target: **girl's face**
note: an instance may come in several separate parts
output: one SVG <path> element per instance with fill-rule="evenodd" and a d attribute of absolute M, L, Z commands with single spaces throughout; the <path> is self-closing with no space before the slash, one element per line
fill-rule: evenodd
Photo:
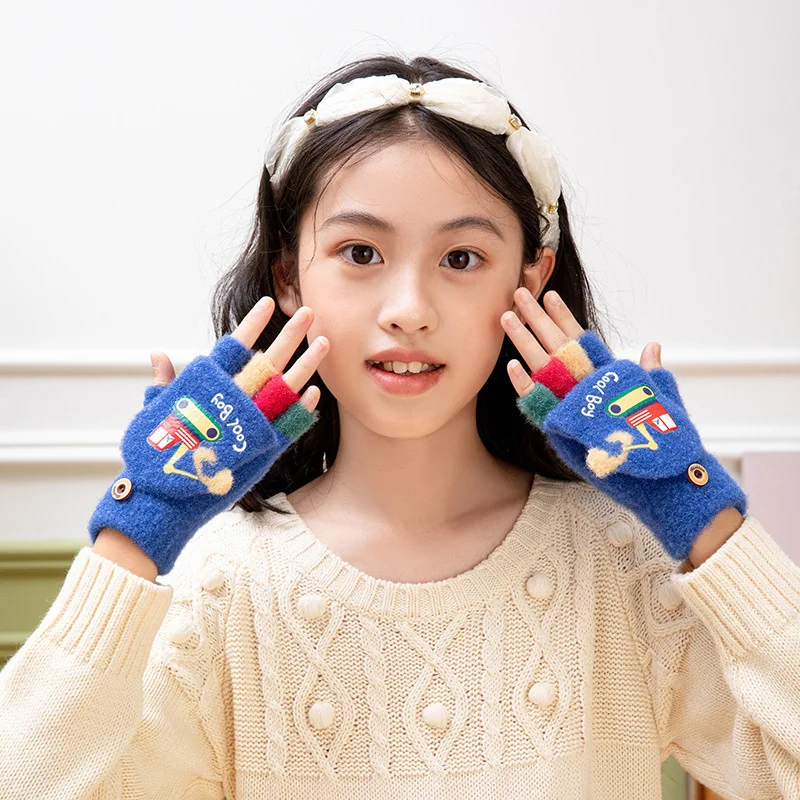
<path fill-rule="evenodd" d="M 497 361 L 504 334 L 499 317 L 513 306 L 513 293 L 519 284 L 523 243 L 522 230 L 511 208 L 496 198 L 455 158 L 435 144 L 414 142 L 392 145 L 340 170 L 300 222 L 299 275 L 302 302 L 283 292 L 277 298 L 283 311 L 291 316 L 301 304 L 311 307 L 315 317 L 306 337 L 310 343 L 318 334 L 328 337 L 331 348 L 317 371 L 337 400 L 343 425 L 351 416 L 377 434 L 392 438 L 415 438 L 436 431 L 459 414 L 474 414 L 473 403 Z M 386 392 L 370 375 L 366 361 L 380 351 L 395 347 L 424 350 L 445 366 L 436 384 L 421 394 L 405 395 Z M 525 283 L 535 296 L 552 270 L 552 251 L 547 247 L 538 267 L 526 272 Z"/>

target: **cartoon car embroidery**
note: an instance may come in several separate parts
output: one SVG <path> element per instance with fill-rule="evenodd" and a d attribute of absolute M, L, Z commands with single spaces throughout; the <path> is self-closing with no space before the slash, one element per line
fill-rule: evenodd
<path fill-rule="evenodd" d="M 598 477 L 605 477 L 616 471 L 627 459 L 628 451 L 641 448 L 657 450 L 659 446 L 648 429 L 648 425 L 663 434 L 670 433 L 678 429 L 678 425 L 664 406 L 655 398 L 655 394 L 651 387 L 643 384 L 629 390 L 610 401 L 606 407 L 607 414 L 616 418 L 624 416 L 629 426 L 637 430 L 644 438 L 646 442 L 635 444 L 630 432 L 623 430 L 614 431 L 605 438 L 608 443 L 618 443 L 621 447 L 619 453 L 613 454 L 599 447 L 591 447 L 587 453 L 586 464 Z"/>
<path fill-rule="evenodd" d="M 221 438 L 222 430 L 207 413 L 191 397 L 183 396 L 174 403 L 172 411 L 147 438 L 148 443 L 161 453 L 174 446 L 178 447 L 163 469 L 164 474 L 177 474 L 200 481 L 205 485 L 210 493 L 219 495 L 226 494 L 233 485 L 233 476 L 230 469 L 224 467 L 213 474 L 203 472 L 203 463 L 216 463 L 218 457 L 212 448 L 201 447 L 201 442 L 215 442 Z M 196 474 L 178 468 L 174 465 L 185 453 L 191 451 Z"/>
<path fill-rule="evenodd" d="M 221 435 L 221 430 L 202 408 L 189 397 L 184 396 L 178 399 L 173 406 L 174 414 L 168 415 L 150 435 L 147 441 L 159 451 L 163 451 L 182 442 L 188 450 L 195 450 L 199 445 L 201 440 L 211 442 L 218 440 Z"/>
<path fill-rule="evenodd" d="M 627 415 L 626 420 L 630 426 L 638 429 L 645 424 L 649 424 L 661 433 L 667 433 L 678 429 L 677 425 L 667 410 L 660 402 L 656 401 L 653 390 L 648 385 L 640 385 L 613 399 L 607 407 L 607 411 L 611 416 L 616 417 Z M 646 436 L 645 430 L 639 430 Z"/>

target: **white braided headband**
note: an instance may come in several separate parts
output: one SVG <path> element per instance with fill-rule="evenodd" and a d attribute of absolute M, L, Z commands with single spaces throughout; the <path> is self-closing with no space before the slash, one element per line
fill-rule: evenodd
<path fill-rule="evenodd" d="M 447 78 L 422 84 L 412 83 L 395 75 L 357 78 L 345 84 L 336 83 L 314 109 L 287 121 L 281 128 L 267 152 L 264 161 L 276 196 L 297 148 L 314 125 L 322 126 L 354 114 L 384 107 L 393 107 L 418 102 L 438 113 L 496 134 L 506 134 L 506 145 L 533 189 L 539 207 L 550 223 L 543 244 L 557 250 L 559 241 L 558 199 L 562 189 L 559 170 L 548 141 L 542 136 L 523 126 L 506 101 L 495 89 L 485 83 L 461 78 Z"/>

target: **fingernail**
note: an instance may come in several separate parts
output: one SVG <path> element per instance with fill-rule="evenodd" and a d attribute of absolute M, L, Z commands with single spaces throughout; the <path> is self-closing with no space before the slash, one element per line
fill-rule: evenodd
<path fill-rule="evenodd" d="M 514 329 L 518 328 L 520 323 L 518 318 L 515 313 L 508 312 L 503 315 L 503 321 L 509 328 Z"/>
<path fill-rule="evenodd" d="M 526 288 L 522 288 L 520 291 L 520 300 L 523 302 L 528 303 L 532 301 L 533 297 L 530 291 Z"/>

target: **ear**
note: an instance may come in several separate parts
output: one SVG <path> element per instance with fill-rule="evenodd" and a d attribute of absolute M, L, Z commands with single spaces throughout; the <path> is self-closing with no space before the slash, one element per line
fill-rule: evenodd
<path fill-rule="evenodd" d="M 278 265 L 273 265 L 273 282 L 275 286 L 275 299 L 278 306 L 287 317 L 291 317 L 301 306 L 302 302 L 294 286 L 288 285 L 282 285 L 281 282 L 275 279 L 276 275 L 286 275 L 291 274 L 291 269 L 284 259 L 282 264 Z"/>
<path fill-rule="evenodd" d="M 519 286 L 525 286 L 535 298 L 539 299 L 543 289 L 547 283 L 551 276 L 555 266 L 556 255 L 554 250 L 549 247 L 543 247 L 539 252 L 539 257 L 537 261 L 532 264 L 525 265 L 520 279 Z"/>
<path fill-rule="evenodd" d="M 293 316 L 302 304 L 299 300 L 293 287 L 276 291 L 276 302 L 283 313 L 288 317 Z"/>

